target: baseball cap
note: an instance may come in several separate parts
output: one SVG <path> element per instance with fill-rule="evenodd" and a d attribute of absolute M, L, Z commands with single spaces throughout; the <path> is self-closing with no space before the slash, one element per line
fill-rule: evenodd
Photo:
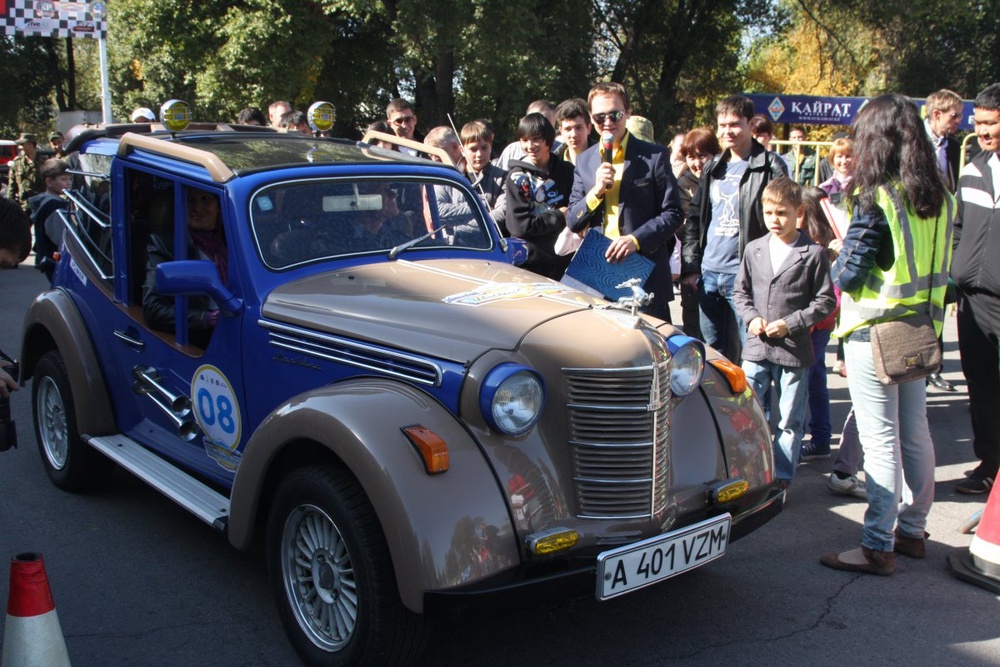
<path fill-rule="evenodd" d="M 60 132 L 57 131 L 52 133 L 49 136 L 49 140 L 50 142 L 58 139 L 63 139 L 64 135 Z"/>
<path fill-rule="evenodd" d="M 132 111 L 130 118 L 131 122 L 155 122 L 156 118 L 155 113 L 150 109 L 146 107 L 138 107 Z"/>
<path fill-rule="evenodd" d="M 32 133 L 24 132 L 18 138 L 15 143 L 19 145 L 22 145 L 29 142 L 35 144 L 37 147 L 37 139 L 36 135 Z"/>

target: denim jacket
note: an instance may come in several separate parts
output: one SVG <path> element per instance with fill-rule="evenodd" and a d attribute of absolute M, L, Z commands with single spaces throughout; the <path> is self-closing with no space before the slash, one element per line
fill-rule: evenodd
<path fill-rule="evenodd" d="M 888 270 L 894 262 L 894 252 L 891 242 L 886 243 L 882 241 L 890 238 L 890 229 L 884 211 L 875 204 L 869 211 L 863 211 L 855 204 L 853 208 L 850 224 L 844 239 L 841 251 L 831 268 L 831 277 L 834 283 L 842 292 L 851 293 L 862 286 L 868 274 L 876 264 L 883 270 Z"/>

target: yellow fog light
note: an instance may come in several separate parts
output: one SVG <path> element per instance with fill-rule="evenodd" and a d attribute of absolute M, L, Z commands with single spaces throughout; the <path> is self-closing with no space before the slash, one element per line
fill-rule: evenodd
<path fill-rule="evenodd" d="M 308 108 L 307 113 L 308 124 L 314 132 L 326 132 L 332 129 L 336 117 L 335 108 L 330 102 L 319 101 L 314 103 Z"/>
<path fill-rule="evenodd" d="M 532 553 L 538 555 L 547 555 L 570 548 L 576 545 L 579 539 L 579 534 L 575 531 L 562 528 L 556 528 L 528 537 L 528 545 Z"/>
<path fill-rule="evenodd" d="M 162 124 L 169 130 L 176 133 L 182 131 L 188 127 L 192 120 L 192 112 L 190 106 L 182 100 L 172 99 L 162 105 L 160 111 L 160 119 Z"/>
<path fill-rule="evenodd" d="M 734 480 L 720 483 L 713 488 L 712 493 L 712 501 L 716 504 L 724 504 L 732 501 L 744 495 L 749 489 L 749 483 L 744 480 Z"/>

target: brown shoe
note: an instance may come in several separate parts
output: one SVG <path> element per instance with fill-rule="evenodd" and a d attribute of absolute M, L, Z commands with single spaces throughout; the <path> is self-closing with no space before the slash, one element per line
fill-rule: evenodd
<path fill-rule="evenodd" d="M 921 538 L 906 536 L 900 533 L 897 527 L 895 534 L 894 552 L 915 559 L 924 559 L 926 555 L 926 539 L 930 535 L 925 532 Z"/>
<path fill-rule="evenodd" d="M 888 576 L 893 574 L 895 570 L 893 551 L 876 551 L 863 546 L 859 548 L 840 553 L 828 553 L 823 555 L 820 560 L 821 564 L 833 569 L 874 574 L 882 576 Z"/>

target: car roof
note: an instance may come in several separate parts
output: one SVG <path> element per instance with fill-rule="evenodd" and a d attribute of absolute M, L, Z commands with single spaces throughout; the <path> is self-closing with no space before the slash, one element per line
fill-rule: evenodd
<path fill-rule="evenodd" d="M 172 158 L 204 167 L 214 182 L 225 183 L 238 176 L 281 168 L 322 164 L 380 164 L 395 162 L 442 166 L 425 159 L 378 147 L 367 143 L 289 133 L 279 133 L 267 128 L 231 125 L 204 125 L 179 133 L 172 133 L 154 124 L 127 124 L 85 128 L 73 133 L 68 150 L 72 151 L 97 140 L 116 142 L 112 151 L 121 157 L 137 152 Z M 440 151 L 425 146 L 427 153 Z"/>

